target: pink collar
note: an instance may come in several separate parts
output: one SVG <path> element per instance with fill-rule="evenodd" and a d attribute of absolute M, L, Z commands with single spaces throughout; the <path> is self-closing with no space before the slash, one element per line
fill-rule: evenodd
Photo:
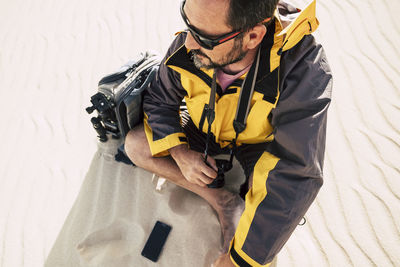
<path fill-rule="evenodd" d="M 244 69 L 240 72 L 236 74 L 231 75 L 224 72 L 220 69 L 217 69 L 217 80 L 221 87 L 223 91 L 234 81 L 240 77 L 244 74 L 250 69 L 251 65 L 251 63 L 249 66 Z"/>

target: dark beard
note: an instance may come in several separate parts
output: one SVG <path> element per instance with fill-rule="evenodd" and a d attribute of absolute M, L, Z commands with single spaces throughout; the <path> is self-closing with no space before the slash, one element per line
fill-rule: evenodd
<path fill-rule="evenodd" d="M 221 63 L 217 63 L 212 61 L 209 57 L 200 50 L 199 49 L 195 50 L 191 50 L 191 58 L 194 64 L 198 69 L 203 68 L 207 69 L 222 68 L 226 66 L 240 61 L 247 55 L 247 51 L 243 51 L 242 48 L 242 38 L 237 38 L 239 39 L 235 39 L 235 42 L 233 47 Z M 199 56 L 197 55 L 203 56 L 203 57 L 208 59 L 209 63 L 207 64 L 202 63 L 200 59 L 195 56 Z"/>

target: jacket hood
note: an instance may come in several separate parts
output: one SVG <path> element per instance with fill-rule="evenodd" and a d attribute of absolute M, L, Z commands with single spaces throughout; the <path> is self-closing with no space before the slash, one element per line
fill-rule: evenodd
<path fill-rule="evenodd" d="M 278 22 L 277 24 L 276 31 L 277 36 L 283 36 L 283 42 L 282 51 L 287 51 L 298 43 L 304 36 L 312 33 L 318 28 L 319 22 L 316 17 L 316 0 L 313 0 L 302 10 L 285 1 L 280 1 L 275 12 L 275 16 Z"/>

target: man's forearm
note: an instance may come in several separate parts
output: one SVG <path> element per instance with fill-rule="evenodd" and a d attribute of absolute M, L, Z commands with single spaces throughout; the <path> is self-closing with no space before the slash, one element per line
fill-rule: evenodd
<path fill-rule="evenodd" d="M 180 158 L 185 155 L 185 151 L 186 153 L 189 149 L 188 145 L 186 144 L 181 144 L 179 145 L 178 145 L 169 149 L 168 151 L 170 152 L 171 156 L 175 161 L 179 161 Z"/>

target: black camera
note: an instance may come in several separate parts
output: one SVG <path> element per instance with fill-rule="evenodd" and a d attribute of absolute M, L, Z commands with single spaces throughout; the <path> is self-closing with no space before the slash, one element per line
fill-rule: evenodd
<path fill-rule="evenodd" d="M 229 160 L 219 159 L 215 159 L 216 163 L 218 169 L 217 176 L 213 181 L 213 182 L 207 185 L 210 188 L 222 188 L 225 184 L 225 172 L 226 172 L 232 169 L 232 164 Z M 207 165 L 211 167 L 208 163 L 209 162 L 205 162 Z"/>

